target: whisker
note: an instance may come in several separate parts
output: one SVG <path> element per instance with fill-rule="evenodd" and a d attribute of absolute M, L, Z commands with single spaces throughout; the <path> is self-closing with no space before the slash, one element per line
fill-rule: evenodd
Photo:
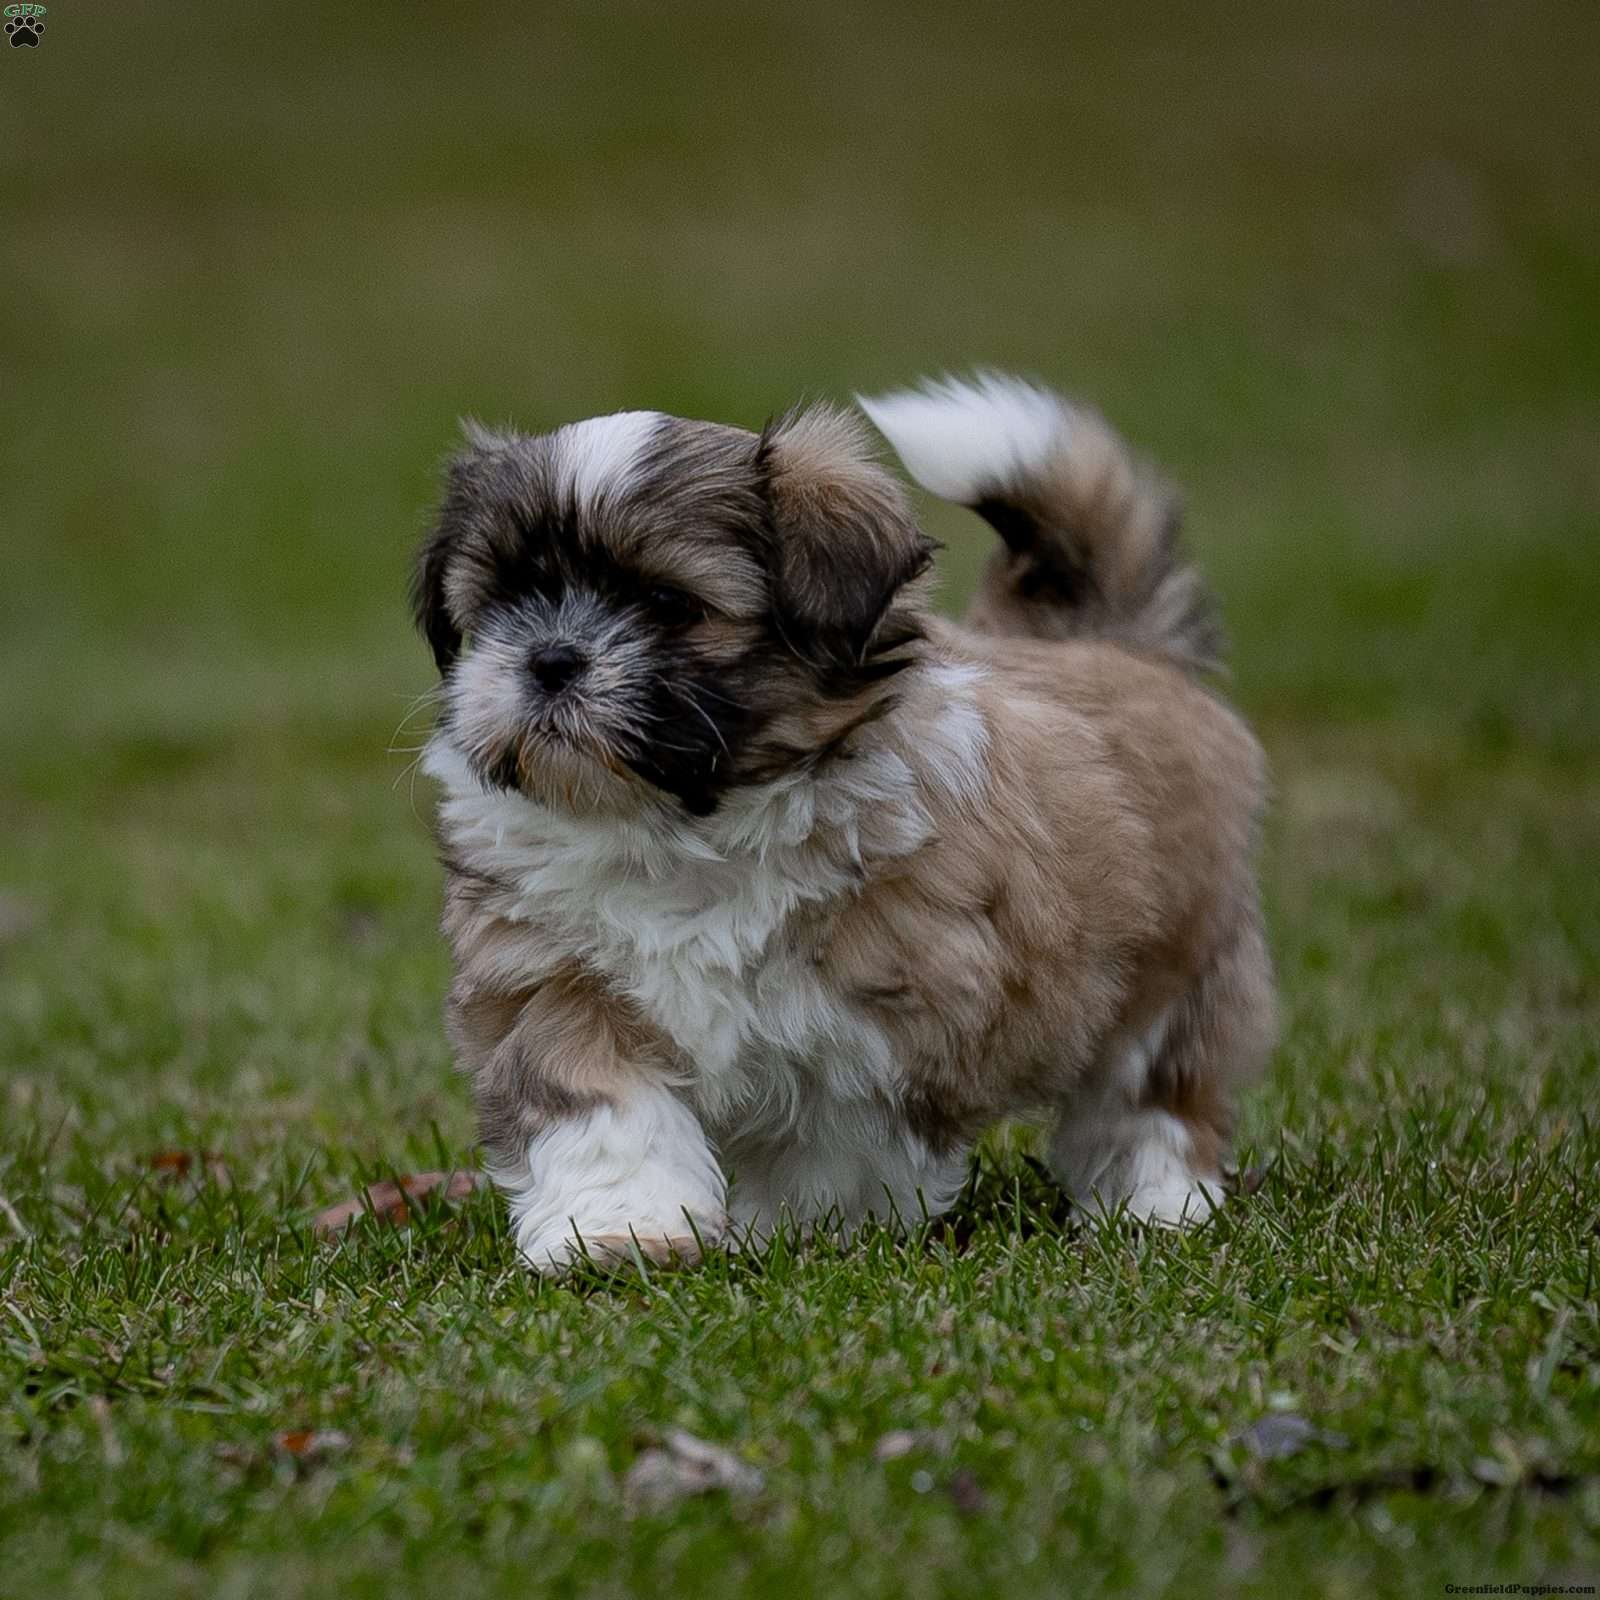
<path fill-rule="evenodd" d="M 720 731 L 702 706 L 695 700 L 689 692 L 674 684 L 667 682 L 666 687 L 696 711 L 712 732 L 725 755 L 732 755 Z"/>
<path fill-rule="evenodd" d="M 410 703 L 391 734 L 390 739 L 391 746 L 406 733 L 413 731 L 408 726 L 414 717 L 440 702 L 442 686 L 436 686 L 410 698 Z"/>
<path fill-rule="evenodd" d="M 396 776 L 391 785 L 391 793 L 398 789 L 402 781 L 410 776 L 411 782 L 411 795 L 414 803 L 414 792 L 416 775 L 420 768 L 421 756 L 420 751 Z"/>
<path fill-rule="evenodd" d="M 720 701 L 736 708 L 742 708 L 742 702 L 735 698 L 725 694 L 707 684 L 702 683 L 695 686 L 698 692 L 709 698 Z M 681 687 L 668 681 L 668 688 L 677 688 Z"/>

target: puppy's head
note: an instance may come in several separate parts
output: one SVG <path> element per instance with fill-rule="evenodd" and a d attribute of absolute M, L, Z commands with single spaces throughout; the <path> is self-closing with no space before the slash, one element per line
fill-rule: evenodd
<path fill-rule="evenodd" d="M 929 567 L 933 545 L 913 524 L 897 483 L 872 460 L 860 425 L 846 413 L 815 407 L 789 415 L 760 433 L 639 411 L 592 419 L 537 437 L 469 429 L 466 446 L 452 462 L 438 524 L 421 551 L 413 588 L 416 617 L 444 678 L 442 728 L 487 785 L 517 790 L 549 806 L 627 814 L 670 800 L 703 816 L 734 786 L 764 781 L 810 764 L 881 709 L 926 611 L 918 579 Z"/>

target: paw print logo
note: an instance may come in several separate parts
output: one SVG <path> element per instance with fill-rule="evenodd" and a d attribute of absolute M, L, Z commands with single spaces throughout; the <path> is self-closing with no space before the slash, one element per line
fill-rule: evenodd
<path fill-rule="evenodd" d="M 6 21 L 3 29 L 12 47 L 38 47 L 45 25 L 42 15 L 43 6 L 15 5 L 5 7 Z"/>

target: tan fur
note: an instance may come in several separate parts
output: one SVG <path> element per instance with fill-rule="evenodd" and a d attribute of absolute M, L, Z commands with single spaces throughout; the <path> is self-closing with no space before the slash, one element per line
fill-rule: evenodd
<path fill-rule="evenodd" d="M 936 836 L 907 870 L 871 883 L 838 911 L 820 943 L 819 964 L 836 986 L 879 1012 L 913 1071 L 915 1098 L 926 1129 L 957 1143 L 1000 1115 L 1055 1104 L 1096 1072 L 1105 1039 L 1135 1030 L 1161 1008 L 1205 985 L 1241 986 L 1253 1024 L 1244 1036 L 1215 1018 L 1234 1009 L 1205 993 L 1184 1025 L 1183 1052 L 1151 1087 L 1149 1101 L 1191 1123 L 1206 1146 L 1212 1171 L 1228 1130 L 1227 1084 L 1258 1067 L 1271 1029 L 1260 1016 L 1261 962 L 1234 977 L 1236 942 L 1260 953 L 1249 856 L 1265 778 L 1259 749 L 1235 714 L 1181 675 L 1110 645 L 978 639 L 951 625 L 934 625 L 928 647 L 942 659 L 982 662 L 989 672 L 982 699 L 991 735 L 990 782 L 983 807 L 935 813 Z"/>

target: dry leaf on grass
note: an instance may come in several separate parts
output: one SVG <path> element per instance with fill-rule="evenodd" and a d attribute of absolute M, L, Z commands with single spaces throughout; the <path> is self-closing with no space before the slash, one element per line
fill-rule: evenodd
<path fill-rule="evenodd" d="M 942 1456 L 949 1453 L 951 1446 L 949 1438 L 942 1430 L 916 1430 L 900 1429 L 887 1432 L 878 1439 L 874 1447 L 874 1457 L 881 1464 L 900 1459 L 922 1449 Z"/>
<path fill-rule="evenodd" d="M 1276 1164 L 1277 1156 L 1275 1151 L 1248 1168 L 1242 1170 L 1230 1167 L 1224 1169 L 1224 1188 L 1229 1195 L 1236 1197 L 1250 1197 L 1258 1193 Z"/>
<path fill-rule="evenodd" d="M 921 1440 L 921 1435 L 910 1430 L 893 1430 L 879 1437 L 874 1448 L 875 1459 L 884 1462 L 900 1459 L 916 1450 Z"/>
<path fill-rule="evenodd" d="M 274 1434 L 273 1445 L 279 1451 L 298 1460 L 311 1460 L 348 1449 L 350 1442 L 349 1436 L 340 1430 L 328 1429 L 292 1430 Z"/>
<path fill-rule="evenodd" d="M 985 1508 L 986 1496 L 975 1474 L 968 1469 L 960 1468 L 953 1473 L 946 1487 L 949 1496 L 957 1510 L 964 1515 L 975 1515 Z"/>
<path fill-rule="evenodd" d="M 765 1483 L 762 1474 L 731 1451 L 678 1429 L 666 1434 L 661 1446 L 645 1450 L 637 1457 L 623 1481 L 624 1498 L 631 1511 L 661 1510 L 681 1499 L 718 1490 L 744 1496 L 757 1494 Z"/>
<path fill-rule="evenodd" d="M 230 1172 L 220 1152 L 171 1149 L 156 1152 L 144 1158 L 144 1165 L 159 1176 L 168 1179 L 176 1179 L 186 1176 L 200 1167 L 213 1182 L 224 1184 L 230 1180 Z"/>
<path fill-rule="evenodd" d="M 255 1440 L 250 1442 L 230 1441 L 217 1444 L 214 1448 L 216 1459 L 246 1473 L 258 1469 L 273 1461 L 293 1463 L 297 1470 L 349 1449 L 352 1441 L 348 1434 L 339 1429 L 292 1429 L 275 1432 L 267 1441 Z"/>
<path fill-rule="evenodd" d="M 429 1172 L 403 1176 L 394 1181 L 385 1181 L 368 1186 L 361 1196 L 324 1210 L 314 1220 L 314 1230 L 323 1237 L 337 1236 L 356 1219 L 369 1214 L 398 1226 L 410 1221 L 410 1201 L 438 1191 L 448 1201 L 465 1199 L 487 1181 L 482 1173 L 457 1170 L 449 1172 Z"/>
<path fill-rule="evenodd" d="M 1323 1429 L 1295 1412 L 1269 1412 L 1228 1438 L 1225 1445 L 1211 1453 L 1211 1470 L 1216 1486 L 1225 1492 L 1230 1513 L 1251 1495 L 1261 1493 L 1271 1474 L 1268 1464 L 1296 1457 L 1308 1449 L 1339 1450 L 1349 1449 L 1351 1440 L 1338 1432 Z M 1300 1498 L 1319 1504 L 1350 1486 L 1346 1485 L 1323 1485 Z"/>
<path fill-rule="evenodd" d="M 1287 1459 L 1314 1444 L 1336 1449 L 1348 1448 L 1349 1441 L 1344 1435 L 1320 1428 L 1303 1417 L 1292 1413 L 1270 1413 L 1261 1417 L 1237 1436 L 1237 1442 L 1242 1443 L 1253 1456 L 1261 1460 Z"/>

